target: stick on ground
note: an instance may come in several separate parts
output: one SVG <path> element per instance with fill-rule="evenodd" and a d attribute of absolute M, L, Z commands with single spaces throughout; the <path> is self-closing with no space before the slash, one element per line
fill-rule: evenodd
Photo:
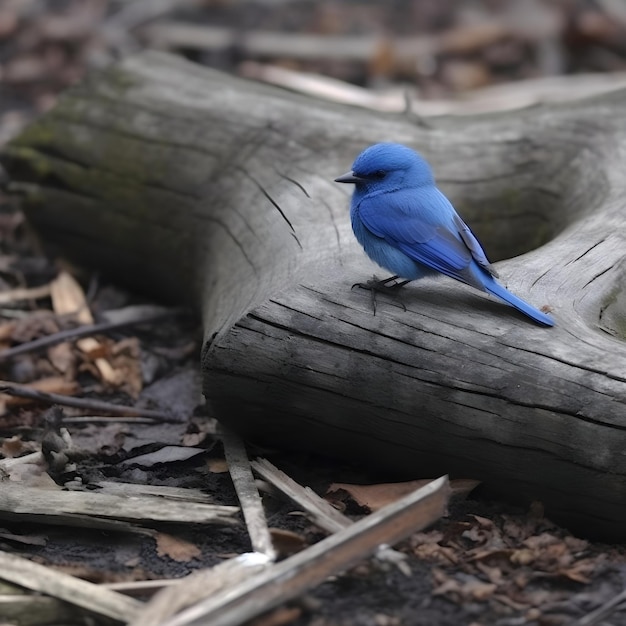
<path fill-rule="evenodd" d="M 250 538 L 252 546 L 255 551 L 265 555 L 272 561 L 276 559 L 276 554 L 269 531 L 262 502 L 256 486 L 245 447 L 241 439 L 232 432 L 221 428 L 221 434 L 226 458 L 231 476 L 242 510 Z"/>

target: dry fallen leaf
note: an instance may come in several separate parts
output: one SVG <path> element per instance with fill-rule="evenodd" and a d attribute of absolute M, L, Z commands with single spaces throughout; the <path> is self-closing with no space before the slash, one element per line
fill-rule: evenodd
<path fill-rule="evenodd" d="M 6 322 L 0 323 L 0 342 L 7 342 L 11 340 L 17 325 L 17 321 L 10 321 Z"/>
<path fill-rule="evenodd" d="M 16 343 L 23 343 L 31 341 L 39 337 L 56 333 L 60 331 L 59 323 L 55 315 L 49 311 L 45 310 L 40 310 L 31 312 L 25 317 L 16 321 L 12 336 L 12 340 Z"/>
<path fill-rule="evenodd" d="M 229 471 L 228 462 L 223 458 L 209 458 L 207 461 L 207 466 L 210 472 L 215 474 L 225 473 Z"/>
<path fill-rule="evenodd" d="M 466 574 L 457 574 L 462 580 L 456 577 L 457 575 L 451 576 L 442 570 L 437 568 L 433 568 L 433 576 L 439 585 L 432 591 L 433 595 L 452 595 L 457 602 L 478 601 L 484 601 L 493 595 L 497 588 L 495 584 L 482 581 L 474 576 Z"/>
<path fill-rule="evenodd" d="M 54 312 L 58 315 L 74 315 L 80 324 L 93 324 L 94 321 L 88 306 L 84 292 L 79 283 L 66 271 L 61 271 L 55 279 L 50 284 L 50 295 Z"/>
<path fill-rule="evenodd" d="M 201 556 L 201 551 L 199 547 L 189 542 L 165 533 L 156 533 L 157 552 L 159 556 L 166 556 L 178 562 L 187 562 L 193 559 Z"/>
<path fill-rule="evenodd" d="M 0 440 L 0 455 L 5 458 L 12 458 L 20 456 L 26 452 L 31 452 L 35 450 L 37 446 L 34 442 L 24 442 L 21 437 L 21 435 L 14 435 L 14 436 Z"/>
<path fill-rule="evenodd" d="M 367 485 L 358 485 L 343 483 L 334 483 L 329 486 L 328 491 L 330 493 L 342 490 L 348 493 L 355 502 L 360 506 L 366 507 L 372 511 L 376 511 L 431 482 L 429 479 L 418 480 L 398 483 L 386 483 Z"/>
<path fill-rule="evenodd" d="M 301 535 L 292 531 L 276 528 L 271 528 L 269 529 L 272 541 L 274 547 L 281 557 L 286 557 L 294 554 L 304 549 L 308 544 L 305 538 Z"/>
<path fill-rule="evenodd" d="M 70 375 L 73 379 L 73 373 L 77 360 L 76 353 L 70 343 L 60 343 L 47 349 L 47 354 L 49 359 L 53 366 L 62 374 Z"/>
<path fill-rule="evenodd" d="M 115 384 L 120 387 L 129 394 L 132 398 L 137 399 L 143 388 L 143 374 L 141 364 L 141 357 L 140 344 L 138 338 L 134 337 L 130 337 L 113 344 L 110 349 L 111 356 L 109 360 L 115 372 Z"/>
<path fill-rule="evenodd" d="M 359 485 L 343 483 L 334 483 L 329 486 L 327 493 L 331 494 L 342 491 L 347 492 L 358 505 L 367 508 L 371 511 L 376 511 L 385 506 L 430 483 L 432 479 L 420 479 L 412 481 L 393 483 L 385 483 L 366 485 Z M 465 496 L 475 488 L 481 482 L 471 479 L 453 479 L 450 483 L 453 496 Z M 335 505 L 337 494 L 332 499 Z"/>
<path fill-rule="evenodd" d="M 73 315 L 80 324 L 87 325 L 94 323 L 94 319 L 89 308 L 84 291 L 78 282 L 67 271 L 61 271 L 57 277 L 51 284 L 51 298 L 54 312 L 58 315 Z M 92 360 L 98 373 L 98 377 L 104 382 L 114 386 L 118 386 L 126 381 L 127 372 L 117 371 L 108 360 L 100 355 L 108 353 L 106 347 L 99 341 L 92 337 L 85 337 L 77 341 L 76 345 L 82 353 Z M 135 388 L 131 384 L 131 389 Z"/>

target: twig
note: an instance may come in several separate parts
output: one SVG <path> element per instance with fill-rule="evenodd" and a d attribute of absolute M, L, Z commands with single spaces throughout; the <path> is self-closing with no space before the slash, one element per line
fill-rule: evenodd
<path fill-rule="evenodd" d="M 231 477 L 241 506 L 253 549 L 266 556 L 272 561 L 277 557 L 268 528 L 262 502 L 255 484 L 249 461 L 244 444 L 236 434 L 229 430 L 220 427 L 220 432 Z"/>
<path fill-rule="evenodd" d="M 160 623 L 159 626 L 200 626 L 206 624 L 213 626 L 236 626 L 255 616 L 295 597 L 318 585 L 332 575 L 339 574 L 375 552 L 380 544 L 394 544 L 439 519 L 444 513 L 449 491 L 447 477 L 442 477 L 421 488 L 312 546 L 281 562 L 270 566 L 260 573 L 236 586 L 231 587 L 180 613 L 172 619 Z"/>
<path fill-rule="evenodd" d="M 154 312 L 154 307 L 150 307 L 152 314 L 146 314 L 142 309 L 136 316 L 120 320 L 116 320 L 87 325 L 83 325 L 68 329 L 30 341 L 8 349 L 0 353 L 0 363 L 8 361 L 20 355 L 41 350 L 65 341 L 74 340 L 139 324 L 157 321 L 163 318 L 174 316 L 182 312 L 177 309 L 159 309 Z"/>
<path fill-rule="evenodd" d="M 613 613 L 619 606 L 621 604 L 626 601 L 626 589 L 593 611 L 572 623 L 570 626 L 594 626 L 599 624 Z"/>
<path fill-rule="evenodd" d="M 115 404 L 107 402 L 83 398 L 76 398 L 59 394 L 47 393 L 0 380 L 0 392 L 12 396 L 25 398 L 46 403 L 72 407 L 99 412 L 108 412 L 127 417 L 133 416 L 150 418 L 157 421 L 167 423 L 177 423 L 181 421 L 170 414 L 148 409 Z"/>
<path fill-rule="evenodd" d="M 30 561 L 21 557 L 4 552 L 0 552 L 0 578 L 17 584 L 32 590 L 44 593 L 97 613 L 125 622 L 134 617 L 138 612 L 142 605 L 139 601 L 48 567 Z"/>

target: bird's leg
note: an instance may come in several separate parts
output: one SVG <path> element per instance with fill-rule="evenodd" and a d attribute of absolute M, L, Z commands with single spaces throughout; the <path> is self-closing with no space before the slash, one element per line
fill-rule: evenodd
<path fill-rule="evenodd" d="M 375 274 L 373 278 L 364 283 L 356 283 L 352 285 L 352 290 L 356 287 L 362 288 L 370 291 L 371 302 L 374 316 L 376 313 L 376 296 L 377 292 L 393 294 L 398 290 L 409 282 L 409 280 L 404 280 L 398 283 L 394 282 L 400 277 L 397 274 L 381 280 Z M 399 301 L 404 310 L 406 313 L 406 307 L 403 302 Z"/>

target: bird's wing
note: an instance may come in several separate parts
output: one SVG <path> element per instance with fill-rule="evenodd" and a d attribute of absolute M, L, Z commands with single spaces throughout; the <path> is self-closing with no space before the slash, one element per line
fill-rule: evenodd
<path fill-rule="evenodd" d="M 464 243 L 470 251 L 472 256 L 477 263 L 494 277 L 498 277 L 498 274 L 487 258 L 481 245 L 465 222 L 461 218 L 455 211 L 454 219 L 454 223 Z"/>
<path fill-rule="evenodd" d="M 373 233 L 399 249 L 411 258 L 445 274 L 459 278 L 474 257 L 478 264 L 491 273 L 490 265 L 478 241 L 458 215 L 446 197 L 436 187 L 426 189 L 399 191 L 379 195 L 364 199 L 359 206 L 359 216 L 367 228 Z"/>

